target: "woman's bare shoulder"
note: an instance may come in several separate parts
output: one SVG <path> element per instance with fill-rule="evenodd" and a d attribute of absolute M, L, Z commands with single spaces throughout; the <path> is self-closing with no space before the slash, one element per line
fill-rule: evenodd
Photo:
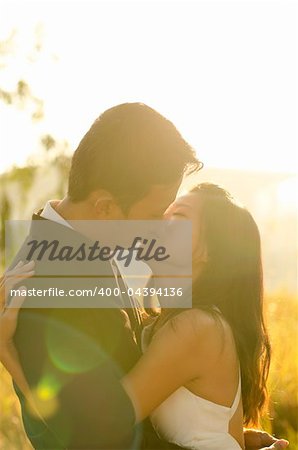
<path fill-rule="evenodd" d="M 222 353 L 224 346 L 231 342 L 227 337 L 231 335 L 230 327 L 220 314 L 215 313 L 196 308 L 193 308 L 179 313 L 167 321 L 157 332 L 152 340 L 153 345 L 157 348 L 168 349 L 168 352 L 173 352 L 194 361 L 201 370 L 203 360 L 205 369 L 211 366 L 218 361 L 218 359 Z"/>
<path fill-rule="evenodd" d="M 156 343 L 161 342 L 169 342 L 174 343 L 180 347 L 184 347 L 186 351 L 197 351 L 205 343 L 209 343 L 209 348 L 211 345 L 218 347 L 229 328 L 226 322 L 218 314 L 200 309 L 196 308 L 184 310 L 168 320 L 156 333 L 153 339 Z"/>

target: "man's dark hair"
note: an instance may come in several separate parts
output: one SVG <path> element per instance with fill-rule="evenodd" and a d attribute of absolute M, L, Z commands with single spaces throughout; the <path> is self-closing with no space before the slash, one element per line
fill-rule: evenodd
<path fill-rule="evenodd" d="M 146 195 L 152 185 L 165 185 L 174 182 L 187 171 L 199 170 L 203 166 L 197 159 L 194 151 L 181 135 L 172 123 L 153 109 L 142 103 L 126 103 L 110 108 L 98 117 L 81 141 L 73 156 L 70 171 L 68 193 L 69 197 L 74 203 L 87 198 L 89 194 L 97 189 L 104 189 L 112 193 L 122 206 L 129 206 Z"/>

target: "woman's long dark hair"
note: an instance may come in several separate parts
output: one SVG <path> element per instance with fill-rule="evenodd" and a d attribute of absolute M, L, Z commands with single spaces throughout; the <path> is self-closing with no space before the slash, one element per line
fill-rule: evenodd
<path fill-rule="evenodd" d="M 199 220 L 202 228 L 202 240 L 207 250 L 207 261 L 198 279 L 193 282 L 192 294 L 193 308 L 211 309 L 216 306 L 230 325 L 234 336 L 241 368 L 242 395 L 245 424 L 258 424 L 259 414 L 266 400 L 266 382 L 269 370 L 271 349 L 263 317 L 263 282 L 260 237 L 257 225 L 249 212 L 235 202 L 228 192 L 216 185 L 208 183 L 201 183 L 190 191 L 199 196 L 202 204 Z M 174 312 L 164 311 L 162 321 L 170 319 Z"/>

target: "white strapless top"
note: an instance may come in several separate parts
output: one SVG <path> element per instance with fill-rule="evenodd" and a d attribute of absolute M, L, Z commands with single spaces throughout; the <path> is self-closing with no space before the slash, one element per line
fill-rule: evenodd
<path fill-rule="evenodd" d="M 185 387 L 181 387 L 168 397 L 151 415 L 151 421 L 158 435 L 167 441 L 188 449 L 199 450 L 242 450 L 237 441 L 229 434 L 229 422 L 237 410 L 241 397 L 241 378 L 239 369 L 239 380 L 237 392 L 235 398 L 231 407 L 223 406 L 202 398 L 194 394 Z M 146 346 L 143 338 L 143 350 Z"/>

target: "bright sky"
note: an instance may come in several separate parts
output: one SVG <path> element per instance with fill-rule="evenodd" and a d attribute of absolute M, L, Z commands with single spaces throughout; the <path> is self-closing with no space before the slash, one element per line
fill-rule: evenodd
<path fill-rule="evenodd" d="M 73 150 L 94 119 L 106 108 L 127 101 L 141 101 L 150 105 L 172 120 L 185 137 L 197 150 L 200 158 L 209 166 L 293 172 L 297 170 L 297 68 L 297 10 L 295 2 L 284 0 L 275 2 L 258 0 L 175 2 L 171 1 L 103 2 L 43 1 L 23 2 L 0 1 L 0 40 L 6 38 L 14 27 L 17 31 L 14 53 L 6 59 L 7 67 L 0 70 L 0 87 L 12 88 L 21 77 L 29 82 L 35 95 L 40 96 L 45 102 L 45 120 L 38 124 L 33 125 L 27 112 L 0 103 L 0 146 L 1 152 L 0 173 L 14 163 L 22 164 L 31 153 L 38 151 L 38 136 L 48 132 L 58 139 L 68 139 Z M 41 24 L 43 48 L 35 62 L 28 62 L 28 55 L 32 53 L 37 24 Z"/>

